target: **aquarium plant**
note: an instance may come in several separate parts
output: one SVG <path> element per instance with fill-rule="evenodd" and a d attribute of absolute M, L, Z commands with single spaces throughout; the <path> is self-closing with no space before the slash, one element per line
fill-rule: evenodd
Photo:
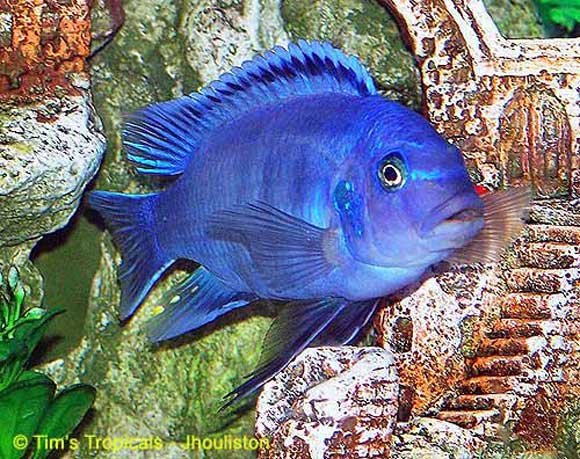
<path fill-rule="evenodd" d="M 572 34 L 574 30 L 580 23 L 580 0 L 535 0 L 540 16 L 548 34 L 552 36 L 563 34 L 568 35 Z"/>
<path fill-rule="evenodd" d="M 25 294 L 16 269 L 10 268 L 6 283 L 0 274 L 0 459 L 17 459 L 25 457 L 36 459 L 46 458 L 52 453 L 66 448 L 66 438 L 79 425 L 94 402 L 95 388 L 85 384 L 76 384 L 65 388 L 56 395 L 56 384 L 47 376 L 39 372 L 27 368 L 32 354 L 39 343 L 50 320 L 62 311 L 39 308 L 32 308 L 25 310 L 23 306 Z"/>

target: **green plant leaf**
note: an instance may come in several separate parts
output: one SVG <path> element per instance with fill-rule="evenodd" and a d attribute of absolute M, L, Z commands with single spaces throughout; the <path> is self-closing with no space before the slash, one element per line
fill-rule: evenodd
<path fill-rule="evenodd" d="M 8 283 L 11 290 L 15 289 L 19 282 L 19 274 L 17 269 L 13 266 L 12 265 L 9 269 L 8 276 Z"/>
<path fill-rule="evenodd" d="M 2 291 L 0 291 L 0 334 L 1 336 L 8 324 L 9 317 L 10 311 L 10 301 L 6 297 Z"/>
<path fill-rule="evenodd" d="M 5 459 L 21 459 L 27 450 L 19 450 L 14 447 L 14 440 L 17 435 L 24 435 L 30 442 L 53 396 L 55 389 L 54 383 L 44 376 L 38 374 L 39 376 L 28 375 L 29 379 L 17 382 L 0 392 L 0 458 Z"/>
<path fill-rule="evenodd" d="M 49 377 L 42 373 L 35 371 L 31 370 L 23 371 L 18 379 L 18 382 L 27 382 L 42 381 L 49 382 L 55 384 Z"/>
<path fill-rule="evenodd" d="M 14 340 L 10 340 L 6 341 L 0 341 L 0 366 L 6 361 L 8 361 L 11 356 L 17 353 L 18 349 L 17 344 Z"/>
<path fill-rule="evenodd" d="M 551 10 L 550 15 L 550 19 L 554 22 L 563 26 L 566 30 L 571 31 L 574 27 L 577 22 L 580 22 L 580 7 L 563 7 Z"/>
<path fill-rule="evenodd" d="M 27 358 L 27 347 L 18 341 L 12 339 L 8 341 L 0 342 L 0 391 L 8 387 L 18 379 L 23 370 L 25 362 Z"/>
<path fill-rule="evenodd" d="M 46 436 L 53 439 L 62 438 L 71 433 L 78 425 L 82 420 L 94 402 L 96 392 L 93 387 L 83 384 L 78 384 L 66 388 L 51 402 L 46 413 L 41 422 L 37 430 L 37 434 Z M 33 459 L 43 459 L 47 457 L 48 452 L 42 444 L 34 453 Z"/>
<path fill-rule="evenodd" d="M 49 320 L 61 311 L 55 310 L 53 311 L 46 311 L 40 316 L 37 310 L 18 319 L 10 332 L 9 338 L 0 342 L 0 391 L 18 379 L 32 353 L 43 335 Z"/>
<path fill-rule="evenodd" d="M 13 333 L 15 339 L 26 345 L 27 351 L 27 359 L 28 359 L 38 344 L 38 343 L 44 334 L 49 321 L 55 316 L 63 312 L 62 310 L 50 310 L 39 318 L 30 317 L 25 316 L 19 319 L 14 328 Z"/>

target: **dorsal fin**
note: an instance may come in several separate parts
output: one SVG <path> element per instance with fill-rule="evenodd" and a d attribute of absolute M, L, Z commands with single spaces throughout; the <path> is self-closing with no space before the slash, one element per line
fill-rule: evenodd
<path fill-rule="evenodd" d="M 287 50 L 280 46 L 233 69 L 200 91 L 171 101 L 152 105 L 133 114 L 126 123 L 123 135 L 129 159 L 137 164 L 137 170 L 145 174 L 176 175 L 183 172 L 191 156 L 205 135 L 217 127 L 251 109 L 290 97 L 326 93 L 340 93 L 364 96 L 376 94 L 376 90 L 370 75 L 362 66 L 356 57 L 348 57 L 328 43 L 301 41 L 296 44 L 290 44 Z"/>

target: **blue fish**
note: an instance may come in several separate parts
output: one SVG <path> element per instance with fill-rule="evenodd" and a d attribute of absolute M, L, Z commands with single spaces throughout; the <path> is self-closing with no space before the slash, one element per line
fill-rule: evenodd
<path fill-rule="evenodd" d="M 122 320 L 131 316 L 163 272 L 179 259 L 195 260 L 200 266 L 170 295 L 178 299 L 152 320 L 149 333 L 153 341 L 166 340 L 201 327 L 235 309 L 264 298 L 289 302 L 269 330 L 259 365 L 246 382 L 229 394 L 230 403 L 255 391 L 311 343 L 350 344 L 370 320 L 380 298 L 420 279 L 431 266 L 444 260 L 488 261 L 519 231 L 529 194 L 519 189 L 478 196 L 470 180 L 460 151 L 441 137 L 420 115 L 379 95 L 370 76 L 355 57 L 349 57 L 327 43 L 301 41 L 286 48 L 278 47 L 233 69 L 197 93 L 144 108 L 128 118 L 123 134 L 125 150 L 139 173 L 173 179 L 163 192 L 141 195 L 94 191 L 88 202 L 102 214 L 123 257 L 120 271 Z"/>

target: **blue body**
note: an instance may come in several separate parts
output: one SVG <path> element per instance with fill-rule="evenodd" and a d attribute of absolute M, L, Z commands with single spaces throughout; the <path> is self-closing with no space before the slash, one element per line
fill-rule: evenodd
<path fill-rule="evenodd" d="M 378 299 L 420 278 L 426 269 L 467 244 L 483 227 L 483 218 L 463 218 L 463 212 L 481 209 L 482 202 L 474 191 L 459 151 L 440 137 L 420 115 L 377 94 L 369 76 L 355 58 L 348 58 L 327 44 L 301 42 L 287 51 L 280 48 L 243 65 L 198 94 L 152 106 L 136 114 L 126 127 L 125 142 L 130 158 L 142 173 L 176 177 L 162 193 L 141 196 L 104 192 L 93 192 L 90 203 L 104 215 L 125 258 L 121 270 L 123 318 L 133 313 L 162 272 L 176 259 L 187 258 L 202 265 L 176 293 L 180 300 L 166 310 L 153 328 L 153 339 L 166 339 L 202 326 L 230 310 L 258 299 L 295 300 L 277 323 L 282 324 L 269 355 L 250 380 L 235 392 L 239 395 L 249 393 L 283 367 L 292 356 L 317 339 L 322 342 L 349 342 L 371 317 Z"/>
<path fill-rule="evenodd" d="M 459 152 L 444 141 L 420 116 L 401 106 L 378 96 L 359 96 L 327 94 L 292 99 L 285 102 L 258 108 L 227 124 L 206 138 L 181 177 L 160 196 L 153 209 L 160 248 L 170 259 L 187 258 L 197 261 L 235 290 L 255 293 L 262 298 L 302 299 L 338 296 L 353 300 L 370 299 L 386 295 L 418 279 L 430 265 L 444 258 L 450 252 L 442 252 L 434 256 L 422 253 L 420 259 L 407 263 L 403 255 L 415 250 L 416 238 L 408 236 L 417 231 L 416 224 L 405 228 L 400 216 L 413 212 L 412 221 L 421 222 L 421 215 L 461 190 L 477 201 Z M 243 244 L 213 239 L 206 234 L 207 217 L 219 210 L 252 201 L 262 201 L 316 226 L 338 231 L 340 244 L 336 247 L 338 262 L 330 276 L 314 280 L 308 284 L 287 284 L 283 281 L 274 287 L 264 285 L 262 275 L 256 271 Z M 333 191 L 341 180 L 354 179 L 358 169 L 365 172 L 373 159 L 372 150 L 408 149 L 408 160 L 416 177 L 412 179 L 414 189 L 380 209 L 381 225 L 394 227 L 385 244 L 391 247 L 387 264 L 359 258 L 340 224 L 341 216 L 335 205 Z M 365 221 L 367 216 L 362 214 L 360 224 L 366 233 L 374 228 Z"/>

